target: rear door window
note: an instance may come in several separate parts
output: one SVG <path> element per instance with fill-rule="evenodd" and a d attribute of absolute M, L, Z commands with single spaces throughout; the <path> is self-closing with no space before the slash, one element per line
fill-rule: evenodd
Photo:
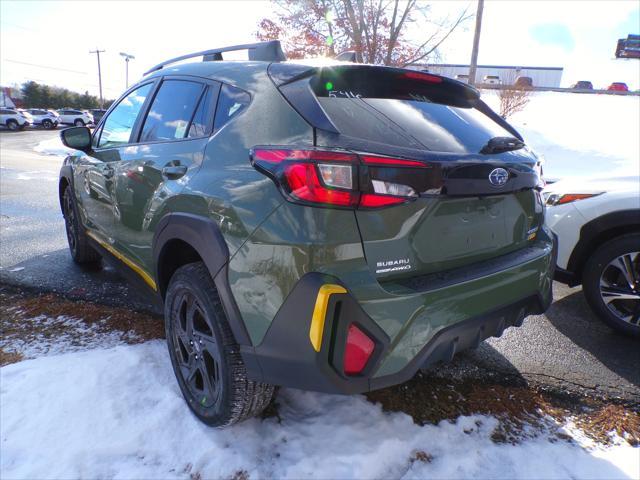
<path fill-rule="evenodd" d="M 201 97 L 204 85 L 197 82 L 178 80 L 165 80 L 155 97 L 145 120 L 139 142 L 163 141 L 181 139 L 187 136 L 190 124 Z"/>
<path fill-rule="evenodd" d="M 201 98 L 197 109 L 189 127 L 188 138 L 195 138 L 204 136 L 211 133 L 214 113 L 216 103 L 220 87 L 219 83 L 214 85 L 209 85 Z"/>

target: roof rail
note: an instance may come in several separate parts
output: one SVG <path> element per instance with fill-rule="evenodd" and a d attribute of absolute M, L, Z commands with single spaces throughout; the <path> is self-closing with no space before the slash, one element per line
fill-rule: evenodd
<path fill-rule="evenodd" d="M 285 61 L 286 57 L 282 50 L 279 39 L 270 41 L 224 47 L 207 50 L 180 56 L 163 62 L 156 65 L 143 74 L 146 75 L 150 73 L 161 69 L 167 65 L 190 58 L 202 56 L 204 61 L 217 61 L 222 60 L 222 53 L 231 51 L 248 50 L 248 54 L 249 60 L 276 62 Z"/>

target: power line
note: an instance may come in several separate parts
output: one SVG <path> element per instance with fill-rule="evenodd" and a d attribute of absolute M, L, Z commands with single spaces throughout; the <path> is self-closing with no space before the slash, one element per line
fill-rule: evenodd
<path fill-rule="evenodd" d="M 55 67 L 38 64 L 36 64 L 25 62 L 7 59 L 3 59 L 3 61 L 12 63 L 19 64 L 36 67 L 67 72 L 80 74 L 85 75 L 87 75 L 87 72 L 83 72 L 74 70 Z"/>

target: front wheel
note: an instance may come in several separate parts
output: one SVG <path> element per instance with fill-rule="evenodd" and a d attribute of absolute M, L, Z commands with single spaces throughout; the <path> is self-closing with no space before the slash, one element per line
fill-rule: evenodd
<path fill-rule="evenodd" d="M 640 234 L 629 234 L 615 238 L 598 248 L 585 265 L 583 276 L 583 290 L 587 300 L 592 309 L 604 322 L 617 331 L 630 336 L 640 337 Z"/>
<path fill-rule="evenodd" d="M 218 427 L 228 426 L 258 414 L 270 403 L 274 390 L 272 386 L 247 379 L 247 372 L 212 279 L 204 263 L 196 262 L 180 267 L 171 278 L 165 300 L 165 330 L 172 364 L 179 385 L 188 406 L 198 419 L 208 425 Z"/>
<path fill-rule="evenodd" d="M 12 131 L 16 131 L 19 129 L 19 125 L 17 121 L 13 120 L 8 120 L 6 124 L 7 128 Z"/>
<path fill-rule="evenodd" d="M 85 126 L 85 122 L 84 121 L 80 119 L 76 119 L 74 122 L 74 126 L 79 127 Z"/>
<path fill-rule="evenodd" d="M 43 128 L 48 129 L 52 129 L 53 127 L 53 123 L 50 121 L 52 120 L 45 119 L 42 123 Z"/>

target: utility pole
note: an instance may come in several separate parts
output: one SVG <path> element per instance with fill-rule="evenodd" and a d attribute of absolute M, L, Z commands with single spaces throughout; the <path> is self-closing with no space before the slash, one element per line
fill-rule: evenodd
<path fill-rule="evenodd" d="M 135 59 L 136 58 L 132 55 L 122 52 L 120 52 L 120 56 L 124 57 L 126 64 L 126 88 L 128 88 L 128 66 L 129 60 Z"/>
<path fill-rule="evenodd" d="M 472 53 L 471 60 L 468 77 L 468 82 L 471 86 L 475 85 L 478 53 L 482 19 L 484 0 L 478 0 L 475 28 Z"/>
<path fill-rule="evenodd" d="M 103 107 L 103 102 L 102 87 L 101 76 L 100 57 L 100 53 L 102 53 L 106 51 L 104 50 L 99 50 L 97 47 L 95 51 L 91 51 L 88 53 L 92 54 L 94 53 L 97 55 L 99 82 L 100 107 L 102 109 Z"/>

